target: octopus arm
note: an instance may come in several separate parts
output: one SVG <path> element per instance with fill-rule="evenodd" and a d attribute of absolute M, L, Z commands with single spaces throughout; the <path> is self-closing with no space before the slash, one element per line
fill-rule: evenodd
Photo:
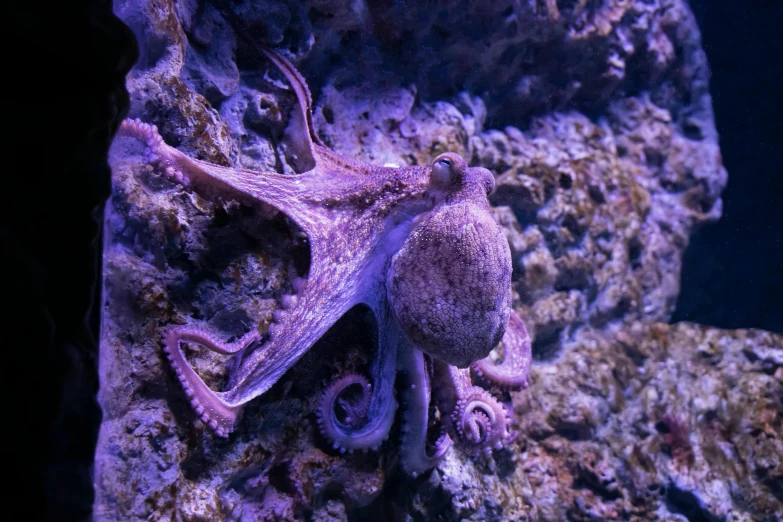
<path fill-rule="evenodd" d="M 244 354 L 236 372 L 231 376 L 228 389 L 225 393 L 226 399 L 235 405 L 243 404 L 265 392 L 319 340 L 338 319 L 354 306 L 363 301 L 361 281 L 354 263 L 350 260 L 340 263 L 335 260 L 333 264 L 319 263 L 312 266 L 309 278 L 301 283 L 298 293 L 284 298 L 270 325 L 267 341 L 252 352 Z M 313 243 L 312 256 L 317 260 L 321 257 L 319 243 Z"/>
<path fill-rule="evenodd" d="M 506 329 L 501 342 L 503 349 L 503 360 L 499 363 L 494 363 L 490 356 L 477 361 L 473 364 L 472 368 L 477 375 L 486 381 L 503 389 L 517 390 L 527 388 L 528 384 L 529 372 L 532 356 L 530 337 L 523 321 L 516 312 L 512 310 Z"/>
<path fill-rule="evenodd" d="M 452 391 L 456 400 L 456 404 L 451 415 L 454 428 L 461 446 L 472 453 L 490 453 L 492 449 L 499 449 L 512 437 L 511 430 L 511 420 L 508 411 L 492 394 L 480 387 L 472 385 L 469 368 L 462 369 L 448 365 L 446 373 L 452 387 Z"/>
<path fill-rule="evenodd" d="M 192 406 L 203 422 L 207 425 L 221 437 L 227 437 L 229 432 L 233 429 L 240 409 L 223 399 L 222 394 L 213 392 L 204 382 L 187 362 L 181 349 L 181 342 L 198 344 L 211 350 L 226 355 L 238 353 L 259 340 L 260 336 L 255 329 L 233 343 L 226 343 L 219 339 L 202 328 L 195 326 L 181 326 L 167 330 L 162 339 L 164 350 Z"/>
<path fill-rule="evenodd" d="M 281 72 L 291 84 L 297 99 L 297 104 L 291 112 L 284 142 L 292 157 L 295 168 L 298 173 L 312 169 L 316 163 L 314 145 L 323 145 L 314 128 L 312 117 L 312 97 L 305 80 L 289 60 L 271 49 L 260 45 L 239 16 L 230 9 L 219 9 L 222 14 L 229 19 L 234 30 L 252 47 L 259 53 L 267 57 Z"/>
<path fill-rule="evenodd" d="M 228 344 L 195 327 L 174 327 L 164 334 L 164 348 L 180 381 L 194 408 L 203 421 L 219 435 L 225 437 L 235 428 L 241 408 L 246 403 L 264 393 L 314 345 L 336 321 L 352 307 L 363 302 L 364 290 L 355 259 L 347 259 L 343 263 L 319 264 L 312 266 L 309 280 L 299 279 L 294 284 L 295 294 L 284 296 L 270 326 L 265 343 L 256 342 L 259 338 L 250 334 L 235 343 Z M 219 353 L 236 354 L 238 364 L 229 377 L 227 389 L 221 392 L 212 391 L 197 375 L 183 356 L 179 347 L 180 342 L 193 342 Z M 317 241 L 313 246 L 313 256 L 317 258 L 322 255 L 321 244 Z M 385 379 L 388 373 L 385 369 L 388 364 L 374 372 Z M 376 391 L 385 393 L 388 385 L 378 386 Z M 392 383 L 395 352 L 391 352 Z M 373 401 L 371 411 L 381 410 Z"/>
<path fill-rule="evenodd" d="M 293 161 L 298 171 L 308 171 L 316 166 L 316 158 L 314 144 L 323 145 L 314 128 L 312 117 L 312 98 L 308 87 L 303 77 L 287 59 L 268 48 L 260 47 L 259 50 L 281 71 L 292 86 L 297 98 L 297 104 L 292 111 L 284 138 L 284 142 L 292 156 Z"/>
<path fill-rule="evenodd" d="M 299 225 L 308 235 L 321 233 L 328 225 L 329 221 L 323 217 L 323 210 L 306 203 L 309 196 L 318 191 L 320 183 L 314 183 L 315 172 L 298 175 L 283 175 L 272 172 L 258 172 L 221 166 L 192 158 L 165 143 L 155 126 L 136 120 L 127 119 L 122 122 L 118 135 L 138 139 L 144 146 L 142 161 L 183 185 L 191 187 L 200 195 L 210 200 L 233 199 L 252 206 L 262 203 L 272 206 L 285 213 Z"/>
<path fill-rule="evenodd" d="M 406 342 L 400 351 L 400 365 L 406 378 L 404 384 L 404 394 L 407 409 L 403 416 L 401 455 L 401 464 L 405 472 L 414 476 L 432 468 L 440 461 L 452 445 L 450 437 L 444 431 L 429 452 L 427 446 L 427 439 L 431 384 L 423 353 Z"/>
<path fill-rule="evenodd" d="M 377 333 L 378 341 L 377 352 L 371 368 L 372 384 L 363 377 L 353 374 L 341 377 L 326 389 L 316 412 L 320 431 L 331 442 L 333 447 L 342 451 L 377 449 L 388 436 L 394 420 L 397 404 L 394 394 L 394 385 L 396 374 L 396 362 L 399 345 L 402 338 L 401 334 L 392 322 L 388 308 L 380 304 L 373 309 L 378 327 Z M 341 406 L 341 397 L 352 387 L 360 387 L 358 405 L 353 407 L 351 412 L 346 412 L 346 408 Z"/>

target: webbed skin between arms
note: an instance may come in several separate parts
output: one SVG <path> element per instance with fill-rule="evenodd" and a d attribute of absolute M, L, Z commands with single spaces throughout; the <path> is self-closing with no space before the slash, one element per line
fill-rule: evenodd
<path fill-rule="evenodd" d="M 232 343 L 225 343 L 197 324 L 167 328 L 162 336 L 163 348 L 197 414 L 217 435 L 225 437 L 237 427 L 243 405 L 264 393 L 315 344 L 338 319 L 356 305 L 367 305 L 376 319 L 378 345 L 369 377 L 346 374 L 325 390 L 317 414 L 320 429 L 336 448 L 346 451 L 375 449 L 387 438 L 398 408 L 393 388 L 399 370 L 411 387 L 402 395 L 404 414 L 402 465 L 411 474 L 432 468 L 452 444 L 445 432 L 431 450 L 426 445 L 431 386 L 449 385 L 456 400 L 452 435 L 463 447 L 483 449 L 497 446 L 508 440 L 508 417 L 494 395 L 471 383 L 470 366 L 489 384 L 514 389 L 526 387 L 531 344 L 523 323 L 511 307 L 511 261 L 508 243 L 490 214 L 487 197 L 494 187 L 493 175 L 484 168 L 470 168 L 458 154 L 446 153 L 438 156 L 430 167 L 378 167 L 336 154 L 323 145 L 312 127 L 310 92 L 291 62 L 267 48 L 262 52 L 283 72 L 299 100 L 288 127 L 295 162 L 306 170 L 293 176 L 223 167 L 189 157 L 164 143 L 154 126 L 135 120 L 124 120 L 119 135 L 141 140 L 145 146 L 142 161 L 210 200 L 234 199 L 249 206 L 271 205 L 291 218 L 309 238 L 312 265 L 306 278 L 294 280 L 294 294 L 283 296 L 266 339 L 254 329 Z M 194 343 L 238 360 L 223 391 L 210 390 L 185 359 L 181 344 Z M 360 399 L 350 415 L 336 416 L 335 405 L 342 393 L 352 387 L 360 387 Z M 450 383 L 434 382 L 431 373 L 434 360 L 449 367 Z M 495 364 L 484 358 L 502 339 L 504 351 L 503 363 Z"/>

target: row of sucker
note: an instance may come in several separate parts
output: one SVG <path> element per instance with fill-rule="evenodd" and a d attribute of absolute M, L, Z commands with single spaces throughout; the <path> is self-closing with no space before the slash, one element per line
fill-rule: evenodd
<path fill-rule="evenodd" d="M 466 393 L 462 393 L 452 416 L 453 422 L 461 443 L 470 452 L 475 454 L 482 451 L 488 455 L 492 449 L 501 449 L 503 445 L 511 436 L 510 428 L 511 420 L 507 410 L 495 397 L 485 390 L 477 386 L 472 386 Z"/>
<path fill-rule="evenodd" d="M 360 441 L 350 435 L 351 431 L 359 428 L 367 423 L 372 394 L 372 386 L 365 376 L 353 373 L 349 373 L 338 378 L 325 390 L 316 412 L 316 419 L 321 434 L 332 444 L 332 448 L 343 453 L 352 453 L 356 450 L 378 450 L 381 443 L 387 439 L 389 434 L 388 429 L 382 436 L 373 438 L 370 442 Z"/>
<path fill-rule="evenodd" d="M 182 342 L 196 344 L 225 355 L 235 354 L 245 349 L 260 339 L 260 335 L 257 330 L 253 329 L 242 337 L 230 343 L 223 342 L 203 328 L 196 326 L 181 326 L 166 330 L 163 336 L 162 341 L 164 352 L 176 374 L 192 407 L 203 423 L 210 428 L 220 437 L 226 438 L 235 425 L 237 410 L 221 402 L 219 398 L 212 392 L 189 365 L 185 359 L 180 346 Z"/>
<path fill-rule="evenodd" d="M 144 145 L 142 156 L 142 162 L 165 174 L 186 187 L 188 184 L 188 180 L 184 173 L 177 167 L 166 159 L 167 155 L 162 150 L 166 145 L 159 133 L 156 125 L 145 123 L 138 119 L 126 119 L 122 121 L 118 131 L 118 135 L 126 135 L 141 140 Z"/>
<path fill-rule="evenodd" d="M 300 302 L 300 296 L 304 291 L 307 285 L 307 279 L 302 277 L 294 277 L 292 281 L 292 286 L 294 293 L 290 294 L 283 294 L 279 300 L 278 307 L 272 314 L 272 320 L 269 326 L 268 333 L 269 339 L 273 338 L 278 330 L 280 329 L 291 312 Z"/>

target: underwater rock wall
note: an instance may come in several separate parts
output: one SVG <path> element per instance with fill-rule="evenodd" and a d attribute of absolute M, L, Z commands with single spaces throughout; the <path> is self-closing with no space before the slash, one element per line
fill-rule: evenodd
<path fill-rule="evenodd" d="M 317 433 L 314 411 L 324 387 L 345 368 L 366 366 L 371 353 L 360 312 L 344 319 L 267 393 L 249 405 L 240 428 L 227 440 L 216 438 L 199 423 L 160 348 L 161 327 L 195 318 L 229 338 L 256 325 L 264 334 L 280 297 L 307 268 L 308 249 L 297 229 L 279 214 L 258 215 L 236 203 L 218 205 L 204 200 L 140 164 L 141 150 L 112 157 L 113 194 L 106 211 L 99 399 L 104 412 L 96 458 L 96 520 L 377 520 L 380 513 L 395 520 L 778 520 L 783 504 L 783 394 L 783 338 L 756 331 L 722 331 L 689 324 L 666 326 L 678 294 L 682 254 L 695 227 L 721 216 L 720 193 L 726 182 L 706 88 L 709 74 L 696 26 L 685 2 L 673 0 L 426 2 L 249 1 L 236 3 L 159 0 L 115 1 L 115 11 L 138 37 L 142 57 L 128 78 L 132 116 L 157 125 L 164 139 L 187 154 L 219 164 L 289 173 L 284 129 L 295 100 L 287 86 L 247 41 L 247 35 L 294 58 L 314 92 L 316 131 L 337 152 L 382 165 L 424 165 L 442 151 L 454 151 L 494 172 L 497 187 L 490 199 L 512 251 L 514 303 L 535 339 L 530 389 L 512 394 L 518 435 L 512 447 L 472 459 L 452 450 L 435 470 L 413 480 L 399 471 L 394 442 L 368 454 L 340 455 Z M 214 390 L 225 382 L 224 358 L 196 351 L 189 358 Z M 232 12 L 249 30 L 232 26 Z"/>

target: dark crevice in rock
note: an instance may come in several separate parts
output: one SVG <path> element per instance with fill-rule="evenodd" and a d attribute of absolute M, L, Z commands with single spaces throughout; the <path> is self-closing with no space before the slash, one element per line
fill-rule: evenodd
<path fill-rule="evenodd" d="M 534 360 L 541 361 L 550 361 L 557 356 L 561 347 L 560 340 L 561 328 L 549 328 L 541 331 L 537 331 L 532 344 L 532 352 Z"/>
<path fill-rule="evenodd" d="M 702 504 L 698 497 L 688 490 L 681 489 L 671 482 L 666 488 L 665 497 L 666 504 L 670 512 L 683 515 L 690 522 L 723 522 L 725 518 L 716 516 L 709 512 Z"/>
<path fill-rule="evenodd" d="M 702 33 L 702 42 L 713 73 L 710 84 L 722 157 L 731 179 L 722 195 L 723 215 L 719 221 L 700 230 L 693 236 L 684 254 L 680 293 L 672 321 L 691 321 L 723 328 L 757 328 L 783 333 L 783 300 L 778 289 L 783 287 L 783 242 L 773 223 L 783 223 L 783 209 L 777 196 L 783 189 L 778 167 L 783 161 L 780 144 L 780 123 L 783 119 L 779 101 L 781 58 L 778 53 L 770 63 L 765 54 L 772 44 L 780 47 L 783 16 L 780 3 L 768 2 L 744 6 L 738 11 L 732 2 L 701 0 L 692 0 L 690 4 Z M 705 131 L 699 112 L 684 117 L 681 124 L 686 138 L 695 139 L 713 134 Z M 725 39 L 726 23 L 734 17 L 743 20 L 733 30 L 738 41 L 745 42 L 740 47 Z M 705 209 L 712 206 L 712 200 L 698 201 Z M 748 104 L 736 102 L 753 99 Z"/>

